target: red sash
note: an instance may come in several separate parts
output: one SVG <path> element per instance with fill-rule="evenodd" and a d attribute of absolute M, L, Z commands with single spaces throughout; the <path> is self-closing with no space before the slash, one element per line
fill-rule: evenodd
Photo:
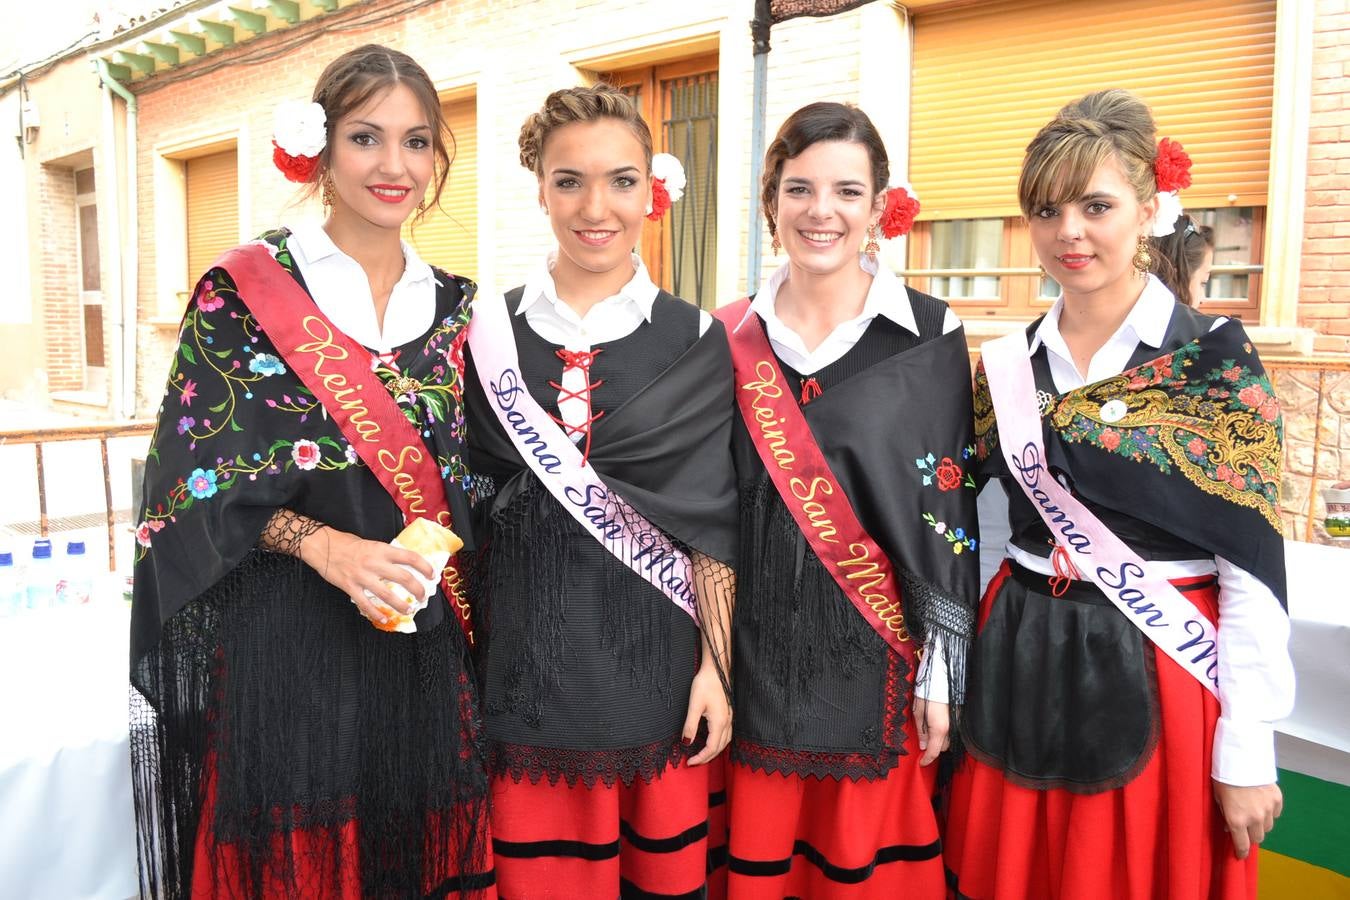
<path fill-rule="evenodd" d="M 905 624 L 899 582 L 890 560 L 863 528 L 818 445 L 795 398 L 783 389 L 785 379 L 756 316 L 747 316 L 751 300 L 747 298 L 718 310 L 715 315 L 726 325 L 735 378 L 737 403 L 753 442 L 775 486 L 810 545 L 844 593 L 874 630 L 914 668 L 914 650 Z"/>
<path fill-rule="evenodd" d="M 419 517 L 428 518 L 446 527 L 453 526 L 439 469 L 416 430 L 372 370 L 370 352 L 333 326 L 312 299 L 259 243 L 227 250 L 214 264 L 228 271 L 235 281 L 241 297 L 292 370 L 323 405 L 345 437 L 401 510 L 406 522 Z M 470 646 L 473 642 L 471 612 L 453 556 L 442 571 L 441 583 Z"/>

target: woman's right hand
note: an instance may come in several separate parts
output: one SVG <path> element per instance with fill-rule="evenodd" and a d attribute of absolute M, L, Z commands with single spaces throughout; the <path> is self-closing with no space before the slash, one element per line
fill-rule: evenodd
<path fill-rule="evenodd" d="M 410 566 L 429 578 L 434 576 L 430 565 L 420 554 L 382 542 L 363 539 L 353 534 L 325 526 L 306 538 L 301 546 L 301 558 L 330 583 L 347 594 L 363 615 L 373 623 L 385 624 L 393 616 L 407 614 L 411 609 L 410 604 L 398 598 L 386 582 L 398 584 L 419 600 L 425 596 L 423 586 L 404 566 Z"/>

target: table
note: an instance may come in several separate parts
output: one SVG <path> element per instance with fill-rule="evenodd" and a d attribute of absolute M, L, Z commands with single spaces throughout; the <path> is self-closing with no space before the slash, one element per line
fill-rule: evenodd
<path fill-rule="evenodd" d="M 89 606 L 30 612 L 0 620 L 0 765 L 0 896 L 38 900 L 124 900 L 137 894 L 136 848 L 128 744 L 128 655 L 129 611 L 123 601 L 105 596 Z"/>
<path fill-rule="evenodd" d="M 1299 679 L 1294 712 L 1277 726 L 1281 733 L 1350 755 L 1350 624 L 1350 548 L 1285 541 L 1291 633 L 1290 646 Z M 1333 773 L 1337 782 L 1350 785 L 1350 765 Z"/>

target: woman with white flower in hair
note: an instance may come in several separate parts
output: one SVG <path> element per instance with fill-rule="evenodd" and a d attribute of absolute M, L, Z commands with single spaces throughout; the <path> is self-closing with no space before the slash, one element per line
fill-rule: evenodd
<path fill-rule="evenodd" d="M 710 871 L 709 798 L 731 730 L 727 646 L 737 512 L 730 448 L 731 372 L 721 325 L 691 304 L 657 287 L 636 253 L 644 218 L 659 218 L 680 196 L 684 178 L 674 157 L 652 154 L 650 132 L 631 99 L 617 88 L 600 85 L 555 91 L 519 134 L 521 163 L 538 178 L 538 198 L 557 243 L 521 287 L 476 301 L 469 343 L 469 451 L 475 519 L 481 550 L 468 567 L 471 598 L 482 615 L 484 717 L 492 786 L 494 849 L 501 894 L 514 897 L 702 896 Z"/>
<path fill-rule="evenodd" d="M 278 230 L 225 253 L 199 281 L 184 317 L 147 469 L 138 540 L 132 627 L 133 751 L 143 895 L 159 898 L 494 896 L 486 817 L 487 779 L 477 747 L 476 690 L 469 655 L 474 623 L 453 564 L 454 531 L 469 541 L 461 402 L 463 354 L 473 282 L 429 267 L 399 237 L 405 222 L 437 201 L 449 171 L 448 135 L 434 87 L 420 66 L 399 51 L 368 44 L 336 58 L 319 77 L 311 103 L 287 103 L 277 110 L 273 160 L 285 176 L 323 197 L 323 224 Z M 410 536 L 391 546 L 403 527 L 440 547 L 434 565 Z"/>

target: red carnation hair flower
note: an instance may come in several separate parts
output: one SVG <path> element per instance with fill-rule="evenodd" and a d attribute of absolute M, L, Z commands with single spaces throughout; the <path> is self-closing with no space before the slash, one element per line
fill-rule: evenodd
<path fill-rule="evenodd" d="M 1159 141 L 1154 166 L 1155 178 L 1158 192 L 1171 192 L 1190 187 L 1192 183 L 1190 172 L 1192 164 L 1191 158 L 1186 154 L 1181 144 L 1168 138 L 1163 138 Z"/>
<path fill-rule="evenodd" d="M 659 220 L 670 208 L 672 203 L 663 179 L 659 178 L 652 178 L 652 192 L 651 211 L 647 213 L 646 218 L 653 221 Z"/>
<path fill-rule="evenodd" d="M 273 140 L 273 163 L 289 181 L 300 183 L 307 183 L 311 181 L 318 164 L 318 156 L 311 157 L 305 156 L 293 156 L 287 153 Z"/>
<path fill-rule="evenodd" d="M 897 187 L 887 190 L 884 210 L 879 220 L 879 225 L 884 238 L 891 239 L 907 233 L 913 226 L 916 217 L 920 211 L 920 202 L 903 188 Z"/>

